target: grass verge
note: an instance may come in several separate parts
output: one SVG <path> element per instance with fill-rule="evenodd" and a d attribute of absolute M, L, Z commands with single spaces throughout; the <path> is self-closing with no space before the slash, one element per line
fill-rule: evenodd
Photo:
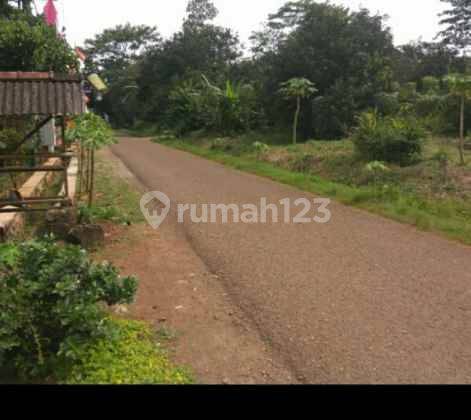
<path fill-rule="evenodd" d="M 142 322 L 126 320 L 112 320 L 116 330 L 114 337 L 86 345 L 81 349 L 79 360 L 60 382 L 67 384 L 79 385 L 96 384 L 100 385 L 170 384 L 178 385 L 192 383 L 191 375 L 184 369 L 175 366 L 170 363 L 164 350 L 155 340 L 154 334 L 148 325 Z"/>
<path fill-rule="evenodd" d="M 448 237 L 462 242 L 471 245 L 471 209 L 466 201 L 449 198 L 441 199 L 427 198 L 413 192 L 409 193 L 405 192 L 393 185 L 354 186 L 326 179 L 320 176 L 295 171 L 279 167 L 275 164 L 258 159 L 255 153 L 241 153 L 236 156 L 220 150 L 205 146 L 201 141 L 194 142 L 175 139 L 161 139 L 157 137 L 154 141 L 181 150 L 224 164 L 232 168 L 268 178 L 281 183 L 296 187 L 301 190 L 332 198 L 342 203 L 360 208 L 405 223 L 411 224 L 422 230 L 442 233 Z"/>
<path fill-rule="evenodd" d="M 117 170 L 112 163 L 107 160 L 103 154 L 98 154 L 96 163 L 95 198 L 94 205 L 90 208 L 83 206 L 80 209 L 81 216 L 89 222 L 109 221 L 118 224 L 124 224 L 129 225 L 143 222 L 145 221 L 139 206 L 141 197 L 140 193 L 122 178 L 115 174 Z"/>

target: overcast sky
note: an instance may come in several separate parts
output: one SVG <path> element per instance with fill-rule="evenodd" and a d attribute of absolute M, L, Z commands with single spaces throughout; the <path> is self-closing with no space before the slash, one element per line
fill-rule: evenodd
<path fill-rule="evenodd" d="M 90 37 L 106 28 L 125 23 L 155 25 L 163 36 L 168 36 L 180 28 L 184 16 L 187 0 L 56 0 L 61 22 L 66 26 L 68 40 L 74 45 L 81 45 L 85 39 Z M 438 0 L 331 0 L 332 3 L 345 5 L 355 10 L 361 5 L 375 12 L 390 15 L 389 25 L 392 28 L 396 46 L 421 38 L 426 41 L 432 40 L 438 31 L 438 13 L 443 10 L 443 4 Z M 217 22 L 222 25 L 231 27 L 238 32 L 241 38 L 246 44 L 251 32 L 258 29 L 269 13 L 275 12 L 287 0 L 213 0 L 220 12 Z M 46 0 L 36 0 L 41 10 Z"/>

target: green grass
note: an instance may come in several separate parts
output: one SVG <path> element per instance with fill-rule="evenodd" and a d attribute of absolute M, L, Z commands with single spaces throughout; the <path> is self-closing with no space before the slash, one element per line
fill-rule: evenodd
<path fill-rule="evenodd" d="M 127 182 L 119 176 L 111 163 L 105 160 L 102 155 L 97 156 L 96 169 L 95 201 L 91 209 L 86 208 L 86 206 L 81 206 L 81 215 L 88 221 L 108 221 L 119 224 L 137 224 L 145 221 L 139 206 L 141 194 Z"/>
<path fill-rule="evenodd" d="M 453 239 L 459 240 L 467 244 L 471 244 L 471 206 L 468 200 L 453 196 L 448 196 L 439 199 L 429 194 L 421 194 L 417 188 L 422 181 L 423 172 L 405 181 L 402 168 L 395 168 L 396 180 L 386 180 L 385 184 L 371 185 L 371 182 L 364 185 L 357 185 L 365 174 L 360 174 L 360 164 L 355 161 L 352 144 L 348 141 L 336 142 L 313 142 L 305 145 L 293 146 L 275 146 L 270 153 L 288 153 L 287 167 L 280 167 L 279 163 L 268 162 L 253 152 L 237 150 L 236 156 L 232 151 L 221 151 L 210 141 L 161 140 L 157 137 L 156 141 L 226 165 L 235 169 L 251 173 L 319 195 L 330 197 L 342 203 L 364 209 L 399 221 L 417 226 L 420 230 L 439 232 Z M 312 172 L 298 172 L 288 167 L 300 156 L 305 156 L 307 153 L 319 158 Z M 314 174 L 317 169 L 323 176 Z"/>
<path fill-rule="evenodd" d="M 193 381 L 190 373 L 185 369 L 175 366 L 169 361 L 165 352 L 155 340 L 155 335 L 147 324 L 142 322 L 125 320 L 113 320 L 117 330 L 115 336 L 111 339 L 104 339 L 85 346 L 80 352 L 80 357 L 76 364 L 67 372 L 61 383 L 79 385 L 91 384 L 106 385 L 116 385 L 125 384 L 129 385 L 144 384 L 189 384 Z"/>

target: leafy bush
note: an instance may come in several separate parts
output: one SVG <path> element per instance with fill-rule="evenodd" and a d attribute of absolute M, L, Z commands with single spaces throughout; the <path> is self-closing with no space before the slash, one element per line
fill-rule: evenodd
<path fill-rule="evenodd" d="M 378 109 L 379 113 L 383 115 L 392 115 L 397 114 L 400 110 L 400 101 L 399 103 L 398 93 L 386 93 L 382 92 L 375 95 L 374 102 L 375 108 Z"/>
<path fill-rule="evenodd" d="M 426 93 L 427 94 L 435 94 L 439 92 L 440 90 L 440 81 L 438 78 L 431 76 L 427 76 L 422 79 L 422 91 Z"/>
<path fill-rule="evenodd" d="M 93 206 L 89 207 L 84 205 L 79 205 L 78 210 L 78 220 L 79 224 L 92 224 L 101 221 L 109 221 L 114 223 L 130 225 L 131 221 L 129 215 L 125 214 L 121 209 L 116 206 L 112 205 L 104 206 Z"/>
<path fill-rule="evenodd" d="M 262 154 L 267 152 L 270 150 L 270 146 L 262 142 L 257 141 L 252 144 L 252 148 L 259 154 Z"/>
<path fill-rule="evenodd" d="M 97 150 L 105 146 L 115 143 L 117 143 L 112 130 L 108 123 L 102 118 L 96 114 L 90 112 L 81 115 L 73 120 L 72 127 L 67 130 L 66 134 L 66 138 L 68 142 L 79 141 L 85 148 L 90 149 Z"/>
<path fill-rule="evenodd" d="M 203 129 L 214 131 L 224 134 L 229 134 L 249 129 L 257 125 L 261 116 L 257 110 L 257 93 L 251 84 L 236 84 L 227 79 L 223 89 L 213 84 L 202 74 L 200 79 L 188 79 L 176 85 L 169 95 L 170 107 L 166 115 L 166 121 L 168 126 L 173 129 L 180 135 L 193 131 Z"/>
<path fill-rule="evenodd" d="M 116 333 L 109 339 L 102 339 L 80 348 L 77 356 L 77 360 L 72 367 L 64 372 L 61 382 L 69 384 L 98 384 L 102 385 L 129 384 L 183 384 L 190 383 L 191 379 L 188 373 L 182 369 L 172 366 L 162 350 L 154 341 L 154 334 L 148 326 L 141 322 L 122 320 L 110 320 L 116 328 Z"/>
<path fill-rule="evenodd" d="M 429 94 L 424 95 L 418 95 L 414 107 L 415 114 L 420 118 L 424 126 L 433 133 L 442 134 L 453 132 L 453 117 L 452 110 L 457 107 L 452 103 L 450 103 L 450 99 L 447 95 Z"/>
<path fill-rule="evenodd" d="M 417 84 L 414 82 L 408 82 L 401 86 L 399 93 L 399 97 L 400 101 L 408 102 L 412 102 L 416 99 L 417 95 Z"/>
<path fill-rule="evenodd" d="M 41 18 L 32 23 L 26 19 L 15 19 L 11 20 L 0 18 L 0 60 L 2 71 L 49 71 L 66 72 L 77 67 L 77 61 L 74 53 L 72 49 L 66 42 L 64 38 L 58 37 L 55 29 L 49 26 L 45 25 Z"/>
<path fill-rule="evenodd" d="M 354 143 L 356 151 L 361 158 L 368 161 L 381 161 L 400 164 L 405 166 L 416 162 L 421 156 L 423 149 L 423 141 L 425 137 L 425 133 L 416 120 L 412 117 L 382 118 L 375 112 L 365 112 L 359 118 L 359 123 L 352 139 Z"/>
<path fill-rule="evenodd" d="M 0 131 L 0 152 L 4 152 L 9 150 L 13 150 L 16 145 L 19 144 L 23 137 L 21 133 L 15 129 L 7 128 Z"/>
<path fill-rule="evenodd" d="M 387 175 L 390 171 L 390 169 L 382 162 L 376 161 L 372 161 L 374 162 L 369 162 L 365 167 L 364 169 L 366 173 L 372 177 L 372 180 L 375 186 L 376 186 L 380 183 L 385 181 L 385 175 Z"/>
<path fill-rule="evenodd" d="M 115 268 L 107 263 L 100 264 L 92 263 L 84 250 L 74 246 L 61 246 L 54 242 L 52 238 L 47 238 L 42 241 L 34 240 L 13 247 L 1 248 L 0 279 L 0 366 L 7 364 L 15 366 L 19 374 L 28 377 L 44 377 L 51 373 L 52 366 L 58 363 L 73 361 L 77 356 L 78 347 L 93 340 L 109 336 L 113 332 L 104 312 L 103 304 L 110 305 L 131 303 L 137 290 L 137 281 L 131 277 L 121 278 Z"/>

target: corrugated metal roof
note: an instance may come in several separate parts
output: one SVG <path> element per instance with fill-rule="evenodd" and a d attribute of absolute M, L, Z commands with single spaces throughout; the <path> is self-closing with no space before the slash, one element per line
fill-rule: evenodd
<path fill-rule="evenodd" d="M 41 115 L 77 115 L 85 112 L 84 95 L 81 84 L 82 78 L 78 75 L 62 75 L 51 73 L 0 72 L 0 116 Z"/>

